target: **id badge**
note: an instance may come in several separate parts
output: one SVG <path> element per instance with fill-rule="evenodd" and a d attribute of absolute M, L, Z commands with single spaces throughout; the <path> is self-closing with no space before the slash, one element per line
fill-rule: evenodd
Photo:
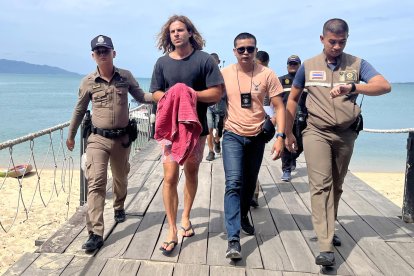
<path fill-rule="evenodd" d="M 244 108 L 250 108 L 252 106 L 251 99 L 251 93 L 243 93 L 239 94 L 241 95 L 241 107 Z"/>

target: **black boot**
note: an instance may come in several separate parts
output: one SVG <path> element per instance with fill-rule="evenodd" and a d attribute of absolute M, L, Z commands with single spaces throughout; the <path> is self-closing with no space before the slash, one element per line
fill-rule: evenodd
<path fill-rule="evenodd" d="M 341 241 L 339 237 L 335 234 L 334 234 L 332 242 L 334 246 L 341 246 Z"/>
<path fill-rule="evenodd" d="M 315 262 L 317 265 L 328 266 L 333 266 L 335 263 L 335 257 L 334 252 L 320 252 L 320 254 L 315 258 Z"/>
<path fill-rule="evenodd" d="M 119 210 L 115 210 L 114 214 L 114 218 L 116 222 L 121 223 L 125 221 L 126 219 L 126 217 L 125 210 L 123 209 Z"/>
<path fill-rule="evenodd" d="M 94 251 L 99 248 L 102 247 L 104 242 L 102 236 L 97 235 L 92 232 L 90 232 L 88 240 L 82 245 L 82 249 L 83 249 L 88 252 Z"/>

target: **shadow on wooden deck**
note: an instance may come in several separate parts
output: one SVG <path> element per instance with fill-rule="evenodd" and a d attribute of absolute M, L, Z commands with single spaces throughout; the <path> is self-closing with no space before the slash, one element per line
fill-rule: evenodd
<path fill-rule="evenodd" d="M 318 254 L 317 244 L 309 239 L 314 236 L 310 214 L 310 203 L 305 163 L 300 158 L 291 183 L 280 182 L 281 170 L 279 161 L 272 161 L 267 148 L 259 176 L 261 187 L 258 209 L 251 209 L 251 217 L 257 231 L 254 236 L 241 236 L 243 260 L 235 263 L 225 258 L 227 244 L 224 224 L 223 201 L 225 185 L 221 155 L 212 162 L 202 162 L 200 166 L 198 191 L 192 212 L 192 221 L 196 235 L 190 238 L 179 237 L 179 244 L 170 257 L 161 254 L 159 247 L 167 233 L 167 226 L 162 199 L 163 170 L 158 147 L 152 140 L 148 147 L 139 152 L 132 160 L 126 204 L 127 220 L 120 224 L 115 223 L 113 216 L 111 182 L 108 183 L 108 193 L 104 215 L 105 223 L 105 244 L 100 250 L 88 255 L 81 248 L 88 235 L 85 229 L 85 207 L 80 207 L 75 215 L 34 253 L 27 253 L 7 271 L 5 275 L 189 275 L 309 275 L 321 273 L 320 267 L 314 264 L 314 256 Z M 336 226 L 337 234 L 342 238 L 342 246 L 335 248 L 336 266 L 322 273 L 346 275 L 414 275 L 414 225 L 405 223 L 399 218 L 402 210 L 349 172 L 346 178 Z M 180 200 L 178 219 L 182 216 L 182 192 L 179 192 Z M 183 189 L 184 177 L 180 177 L 179 191 Z"/>

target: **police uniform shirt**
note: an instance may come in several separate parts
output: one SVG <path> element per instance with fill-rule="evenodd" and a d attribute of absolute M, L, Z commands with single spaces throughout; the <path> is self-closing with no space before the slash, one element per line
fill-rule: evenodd
<path fill-rule="evenodd" d="M 78 100 L 72 118 L 69 129 L 69 139 L 74 139 L 78 128 L 88 107 L 90 101 L 92 101 L 92 122 L 95 127 L 106 129 L 112 129 L 123 128 L 127 126 L 129 118 L 128 101 L 128 91 L 137 102 L 144 102 L 144 91 L 140 88 L 138 83 L 133 76 L 130 71 L 114 67 L 114 74 L 109 83 L 101 77 L 98 69 L 85 77 L 81 82 Z"/>

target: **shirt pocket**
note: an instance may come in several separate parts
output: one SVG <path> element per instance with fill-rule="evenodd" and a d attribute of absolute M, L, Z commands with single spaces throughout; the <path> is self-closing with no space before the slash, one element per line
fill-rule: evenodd
<path fill-rule="evenodd" d="M 99 91 L 94 93 L 93 93 L 92 97 L 92 101 L 95 106 L 98 107 L 107 107 L 109 103 L 109 93 L 108 95 L 107 91 Z"/>
<path fill-rule="evenodd" d="M 128 91 L 127 87 L 116 87 L 115 90 L 116 100 L 117 104 L 123 105 L 127 103 L 128 101 Z"/>

